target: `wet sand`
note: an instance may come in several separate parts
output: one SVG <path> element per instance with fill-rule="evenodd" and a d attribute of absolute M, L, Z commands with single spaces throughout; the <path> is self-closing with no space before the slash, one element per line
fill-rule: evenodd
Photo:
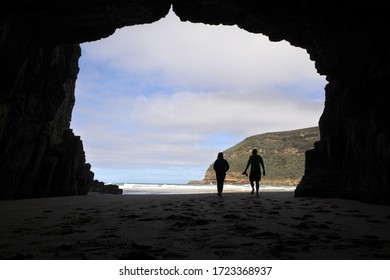
<path fill-rule="evenodd" d="M 86 196 L 0 201 L 0 259 L 77 260 L 118 260 L 127 259 L 194 260 L 223 259 L 314 260 L 390 260 L 390 206 L 367 204 L 356 201 L 338 199 L 312 198 L 293 198 L 293 192 L 261 192 L 259 197 L 247 193 L 227 193 L 221 198 L 214 194 L 144 195 L 107 195 L 91 194 Z"/>

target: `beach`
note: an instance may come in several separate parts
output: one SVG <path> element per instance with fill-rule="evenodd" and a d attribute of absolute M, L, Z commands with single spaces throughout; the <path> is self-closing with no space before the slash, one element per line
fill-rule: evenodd
<path fill-rule="evenodd" d="M 370 204 L 354 201 L 335 198 L 294 198 L 294 193 L 290 191 L 261 191 L 259 198 L 249 192 L 225 192 L 221 198 L 214 193 L 202 193 L 151 195 L 116 195 L 92 193 L 85 196 L 74 196 L 4 201 L 0 201 L 0 258 L 4 260 L 20 259 L 25 260 L 123 260 L 127 259 L 148 260 L 232 260 L 236 259 L 299 260 L 390 260 L 390 206 Z"/>

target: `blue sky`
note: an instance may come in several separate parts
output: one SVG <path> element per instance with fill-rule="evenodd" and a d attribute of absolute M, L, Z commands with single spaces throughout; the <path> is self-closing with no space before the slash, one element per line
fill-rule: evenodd
<path fill-rule="evenodd" d="M 83 140 L 87 161 L 91 163 L 96 179 L 106 182 L 165 183 L 185 183 L 189 181 L 202 179 L 207 168 L 215 159 L 218 153 L 252 135 L 276 131 L 281 131 L 316 126 L 324 106 L 325 77 L 318 75 L 305 50 L 293 47 L 287 42 L 271 42 L 262 34 L 252 34 L 233 26 L 214 26 L 182 22 L 171 12 L 168 16 L 155 23 L 122 28 L 108 38 L 82 45 L 82 56 L 80 60 L 80 71 L 76 85 L 76 103 L 73 113 L 71 127 Z"/>

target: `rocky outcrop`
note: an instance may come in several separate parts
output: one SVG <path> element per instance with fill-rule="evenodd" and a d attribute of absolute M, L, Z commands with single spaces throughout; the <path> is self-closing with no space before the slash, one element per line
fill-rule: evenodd
<path fill-rule="evenodd" d="M 286 40 L 293 45 L 306 49 L 320 74 L 327 76 L 325 109 L 319 123 L 321 139 L 314 149 L 306 154 L 306 172 L 296 191 L 296 195 L 336 196 L 378 203 L 390 203 L 390 124 L 389 111 L 385 102 L 390 74 L 389 29 L 386 3 L 382 1 L 356 1 L 348 5 L 335 4 L 330 1 L 304 1 L 194 0 L 140 0 L 134 1 L 112 0 L 72 0 L 44 1 L 11 0 L 0 3 L 0 72 L 2 80 L 0 84 L 0 198 L 27 197 L 40 194 L 38 182 L 46 180 L 49 185 L 50 177 L 44 178 L 44 166 L 50 166 L 58 154 L 54 151 L 61 146 L 66 146 L 72 137 L 64 137 L 68 132 L 72 106 L 74 82 L 77 74 L 78 43 L 103 38 L 113 33 L 115 29 L 128 25 L 153 22 L 166 15 L 171 5 L 178 16 L 183 20 L 213 24 L 237 25 L 247 31 L 266 35 L 273 41 Z M 80 172 L 85 166 L 75 159 L 72 166 L 78 166 Z M 75 182 L 77 175 L 63 175 L 76 177 L 65 182 Z M 46 194 L 56 195 L 54 189 Z M 56 172 L 49 174 L 60 176 Z"/>
<path fill-rule="evenodd" d="M 112 184 L 106 184 L 97 180 L 96 180 L 90 185 L 89 190 L 89 192 L 92 193 L 96 193 L 115 194 L 123 194 L 123 189 L 120 189 L 118 185 Z"/>
<path fill-rule="evenodd" d="M 223 151 L 224 157 L 229 163 L 230 168 L 226 175 L 225 184 L 235 184 L 240 185 L 245 184 L 249 184 L 249 178 L 242 174 L 247 164 L 249 156 L 251 155 L 254 148 L 258 149 L 259 153 L 263 158 L 266 171 L 266 176 L 262 176 L 261 183 L 270 185 L 289 186 L 298 185 L 304 173 L 305 157 L 305 152 L 309 149 L 313 147 L 313 142 L 319 140 L 319 131 L 318 127 L 305 128 L 287 131 L 274 132 L 270 132 L 251 136 L 231 147 Z M 204 180 L 195 183 L 200 184 L 216 184 L 216 177 L 212 162 L 207 170 L 206 169 Z"/>

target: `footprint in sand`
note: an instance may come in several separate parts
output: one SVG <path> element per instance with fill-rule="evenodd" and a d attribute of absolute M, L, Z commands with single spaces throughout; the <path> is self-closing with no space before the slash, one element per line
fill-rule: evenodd
<path fill-rule="evenodd" d="M 367 222 L 372 223 L 378 223 L 376 224 L 380 223 L 383 223 L 383 221 L 375 219 L 368 219 Z"/>
<path fill-rule="evenodd" d="M 302 217 L 291 217 L 291 219 L 296 220 L 305 220 L 308 218 Z"/>
<path fill-rule="evenodd" d="M 120 221 L 125 221 L 139 218 L 141 217 L 140 215 L 130 214 L 126 215 L 122 215 L 118 217 L 122 220 Z"/>
<path fill-rule="evenodd" d="M 378 236 L 368 235 L 362 235 L 363 238 L 368 239 L 374 239 L 378 240 L 380 238 Z"/>
<path fill-rule="evenodd" d="M 313 229 L 317 228 L 318 229 L 327 229 L 331 228 L 327 225 L 325 224 L 321 224 L 314 222 L 310 221 L 306 221 L 295 225 L 290 226 L 301 230 Z"/>
<path fill-rule="evenodd" d="M 47 217 L 38 216 L 34 217 L 34 219 L 41 220 L 48 219 L 48 217 Z"/>
<path fill-rule="evenodd" d="M 230 243 L 220 242 L 218 242 L 210 245 L 210 249 L 213 250 L 214 254 L 218 255 L 217 256 L 222 258 L 231 257 L 235 255 L 235 253 L 234 249 L 238 247 L 234 246 Z"/>
<path fill-rule="evenodd" d="M 117 238 L 120 236 L 112 233 L 110 234 L 104 234 L 97 237 L 98 238 L 104 239 L 111 238 Z"/>
<path fill-rule="evenodd" d="M 339 235 L 337 234 L 326 234 L 322 236 L 324 237 L 323 238 L 330 240 L 339 240 L 343 238 Z"/>
<path fill-rule="evenodd" d="M 256 233 L 257 238 L 262 239 L 270 239 L 280 237 L 280 234 L 273 232 L 267 231 L 263 231 L 265 232 Z"/>
<path fill-rule="evenodd" d="M 305 214 L 304 216 L 303 214 L 303 217 L 308 218 L 313 218 L 314 216 L 309 214 Z"/>
<path fill-rule="evenodd" d="M 218 250 L 214 251 L 214 253 L 215 254 L 219 257 L 221 258 L 232 257 L 235 255 L 235 252 L 231 250 Z"/>
<path fill-rule="evenodd" d="M 185 259 L 187 256 L 188 258 L 188 252 L 180 252 L 174 251 L 170 251 L 166 253 L 162 256 L 162 259 L 172 259 L 176 260 Z"/>
<path fill-rule="evenodd" d="M 267 211 L 266 214 L 273 215 L 278 215 L 281 213 L 278 211 Z"/>
<path fill-rule="evenodd" d="M 224 215 L 223 218 L 228 219 L 236 220 L 240 220 L 243 219 L 239 216 L 234 214 L 226 214 L 228 215 Z"/>
<path fill-rule="evenodd" d="M 132 241 L 129 243 L 131 244 L 127 244 L 126 253 L 124 253 L 117 258 L 117 259 L 124 260 L 152 260 L 159 259 L 167 253 L 165 249 L 164 248 L 160 248 L 147 245 L 138 244 Z"/>
<path fill-rule="evenodd" d="M 321 207 L 318 207 L 316 208 L 312 211 L 310 212 L 317 213 L 332 213 L 332 211 L 326 210 Z"/>

